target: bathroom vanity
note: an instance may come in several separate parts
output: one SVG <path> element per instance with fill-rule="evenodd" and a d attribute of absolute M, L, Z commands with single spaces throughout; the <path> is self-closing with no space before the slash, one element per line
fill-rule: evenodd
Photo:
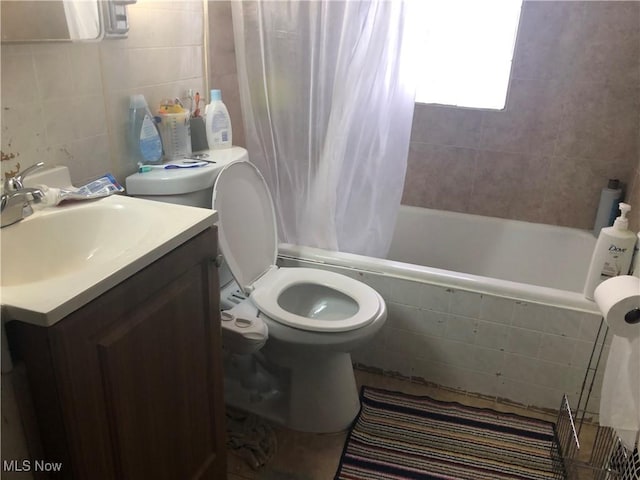
<path fill-rule="evenodd" d="M 30 445 L 32 458 L 62 463 L 62 473 L 44 474 L 41 478 L 106 479 L 219 479 L 225 477 L 224 412 L 221 369 L 218 285 L 216 266 L 212 261 L 216 253 L 216 230 L 212 226 L 49 328 L 16 321 L 6 324 L 14 360 L 24 361 L 42 448 L 39 453 Z"/>
<path fill-rule="evenodd" d="M 30 459 L 3 458 L 4 470 L 29 471 L 35 478 L 88 479 L 220 479 L 226 477 L 226 458 L 218 274 L 215 262 L 217 254 L 217 214 L 213 211 L 131 198 L 117 195 L 91 202 L 83 202 L 41 210 L 15 224 L 2 229 L 2 299 L 3 319 L 13 362 L 12 380 L 26 436 Z"/>

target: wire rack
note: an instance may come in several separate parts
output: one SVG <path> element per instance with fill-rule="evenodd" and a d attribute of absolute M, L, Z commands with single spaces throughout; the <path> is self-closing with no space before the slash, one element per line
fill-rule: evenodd
<path fill-rule="evenodd" d="M 612 428 L 599 426 L 590 422 L 590 418 L 593 413 L 590 408 L 589 402 L 595 381 L 595 377 L 601 362 L 608 330 L 606 324 L 602 318 L 582 385 L 581 392 L 575 410 L 570 405 L 567 396 L 563 396 L 555 427 L 556 440 L 551 450 L 554 473 L 558 480 L 640 480 L 640 457 L 638 453 L 637 443 L 634 451 L 628 450 Z"/>

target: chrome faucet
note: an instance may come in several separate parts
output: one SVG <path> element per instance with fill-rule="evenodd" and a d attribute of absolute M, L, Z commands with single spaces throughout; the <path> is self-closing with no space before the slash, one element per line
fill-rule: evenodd
<path fill-rule="evenodd" d="M 25 188 L 23 183 L 26 176 L 32 172 L 43 167 L 45 163 L 39 162 L 13 177 L 6 179 L 4 186 L 4 190 L 0 198 L 0 228 L 13 224 L 32 214 L 33 210 L 31 206 L 31 202 L 38 203 L 44 199 L 44 192 L 38 188 Z"/>
<path fill-rule="evenodd" d="M 5 180 L 4 187 L 5 193 L 8 191 L 17 191 L 25 188 L 23 183 L 26 176 L 44 166 L 44 162 L 39 162 L 29 167 L 22 172 L 20 172 L 13 177 L 8 178 Z"/>

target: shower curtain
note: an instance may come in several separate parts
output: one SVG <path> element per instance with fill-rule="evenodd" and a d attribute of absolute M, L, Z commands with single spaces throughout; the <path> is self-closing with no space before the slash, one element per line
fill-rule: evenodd
<path fill-rule="evenodd" d="M 282 1 L 232 2 L 236 53 L 241 101 L 249 158 L 259 168 L 268 184 L 275 204 L 280 242 L 304 245 L 385 258 L 389 247 L 402 194 L 413 114 L 415 86 L 411 66 L 408 38 L 413 28 L 406 1 L 309 1 Z"/>

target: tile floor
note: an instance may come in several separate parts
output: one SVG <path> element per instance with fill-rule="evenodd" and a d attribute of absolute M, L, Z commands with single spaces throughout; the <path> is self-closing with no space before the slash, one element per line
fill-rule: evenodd
<path fill-rule="evenodd" d="M 228 480 L 330 480 L 334 478 L 346 437 L 348 432 L 329 434 L 316 434 L 296 432 L 280 427 L 274 427 L 278 442 L 278 450 L 273 459 L 264 467 L 257 471 L 250 468 L 244 460 L 229 452 L 228 459 Z M 360 370 L 355 370 L 358 386 L 364 385 L 419 395 L 427 395 L 433 398 L 446 401 L 455 401 L 466 405 L 487 408 L 555 421 L 556 415 L 549 412 L 528 409 L 508 403 L 466 394 L 439 387 L 381 375 Z"/>

